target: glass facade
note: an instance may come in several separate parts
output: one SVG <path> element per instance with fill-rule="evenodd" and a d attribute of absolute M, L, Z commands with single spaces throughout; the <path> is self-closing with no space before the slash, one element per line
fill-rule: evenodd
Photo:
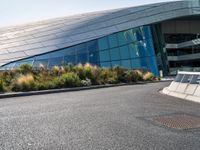
<path fill-rule="evenodd" d="M 8 69 L 19 66 L 23 64 L 31 64 L 37 68 L 42 63 L 47 69 L 56 66 L 60 66 L 64 64 L 76 64 L 80 63 L 84 64 L 88 62 L 89 63 L 103 67 L 111 67 L 120 66 L 129 69 L 144 69 L 151 70 L 154 74 L 154 75 L 158 76 L 158 72 L 155 53 L 154 52 L 153 40 L 152 39 L 151 30 L 149 26 L 144 26 L 136 28 L 127 30 L 112 34 L 104 37 L 67 48 L 44 54 L 12 63 L 5 66 L 4 67 Z"/>

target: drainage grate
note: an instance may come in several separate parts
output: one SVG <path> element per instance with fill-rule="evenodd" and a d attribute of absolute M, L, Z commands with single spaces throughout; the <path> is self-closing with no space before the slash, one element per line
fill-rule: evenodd
<path fill-rule="evenodd" d="M 170 128 L 177 129 L 187 129 L 200 128 L 200 117 L 192 116 L 193 115 L 181 114 L 172 114 L 174 115 L 159 116 L 151 118 L 152 121 L 157 124 L 163 125 Z"/>

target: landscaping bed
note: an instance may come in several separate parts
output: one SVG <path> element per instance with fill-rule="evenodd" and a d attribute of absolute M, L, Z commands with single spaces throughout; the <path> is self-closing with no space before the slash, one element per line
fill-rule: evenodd
<path fill-rule="evenodd" d="M 146 70 L 129 70 L 118 67 L 111 69 L 101 68 L 88 64 L 82 65 L 80 64 L 75 66 L 71 65 L 63 66 L 60 67 L 56 66 L 48 70 L 47 71 L 43 65 L 40 65 L 39 69 L 35 69 L 30 65 L 23 65 L 18 68 L 7 71 L 0 71 L 0 92 L 2 93 L 35 91 L 55 89 L 71 88 L 76 87 L 85 87 L 103 85 L 111 84 L 130 83 L 134 83 L 138 81 L 151 81 L 158 80 L 158 78 L 155 78 L 151 72 Z"/>

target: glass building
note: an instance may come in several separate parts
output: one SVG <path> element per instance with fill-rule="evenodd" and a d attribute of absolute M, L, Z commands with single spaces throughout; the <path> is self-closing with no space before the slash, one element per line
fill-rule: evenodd
<path fill-rule="evenodd" d="M 67 17 L 38 22 L 36 23 L 13 27 L 4 28 L 0 29 L 0 64 L 2 70 L 16 68 L 23 64 L 30 64 L 37 68 L 42 64 L 47 69 L 57 66 L 61 66 L 67 64 L 89 63 L 97 66 L 111 68 L 116 66 L 120 66 L 129 69 L 143 69 L 152 71 L 158 77 L 160 69 L 166 75 L 176 74 L 177 70 L 185 69 L 190 70 L 198 70 L 200 67 L 200 39 L 200 29 L 198 25 L 200 25 L 199 17 L 200 11 L 199 1 L 195 1 L 182 1 L 161 3 L 123 9 L 78 15 L 71 17 Z"/>

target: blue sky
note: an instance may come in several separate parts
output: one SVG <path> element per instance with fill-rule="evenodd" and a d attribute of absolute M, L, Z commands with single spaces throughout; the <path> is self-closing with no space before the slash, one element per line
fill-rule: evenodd
<path fill-rule="evenodd" d="M 82 13 L 109 9 L 134 6 L 145 4 L 160 2 L 167 1 L 175 1 L 173 0 L 0 0 L 0 27 L 14 25 L 41 20 L 45 19 L 58 17 L 65 16 Z"/>

